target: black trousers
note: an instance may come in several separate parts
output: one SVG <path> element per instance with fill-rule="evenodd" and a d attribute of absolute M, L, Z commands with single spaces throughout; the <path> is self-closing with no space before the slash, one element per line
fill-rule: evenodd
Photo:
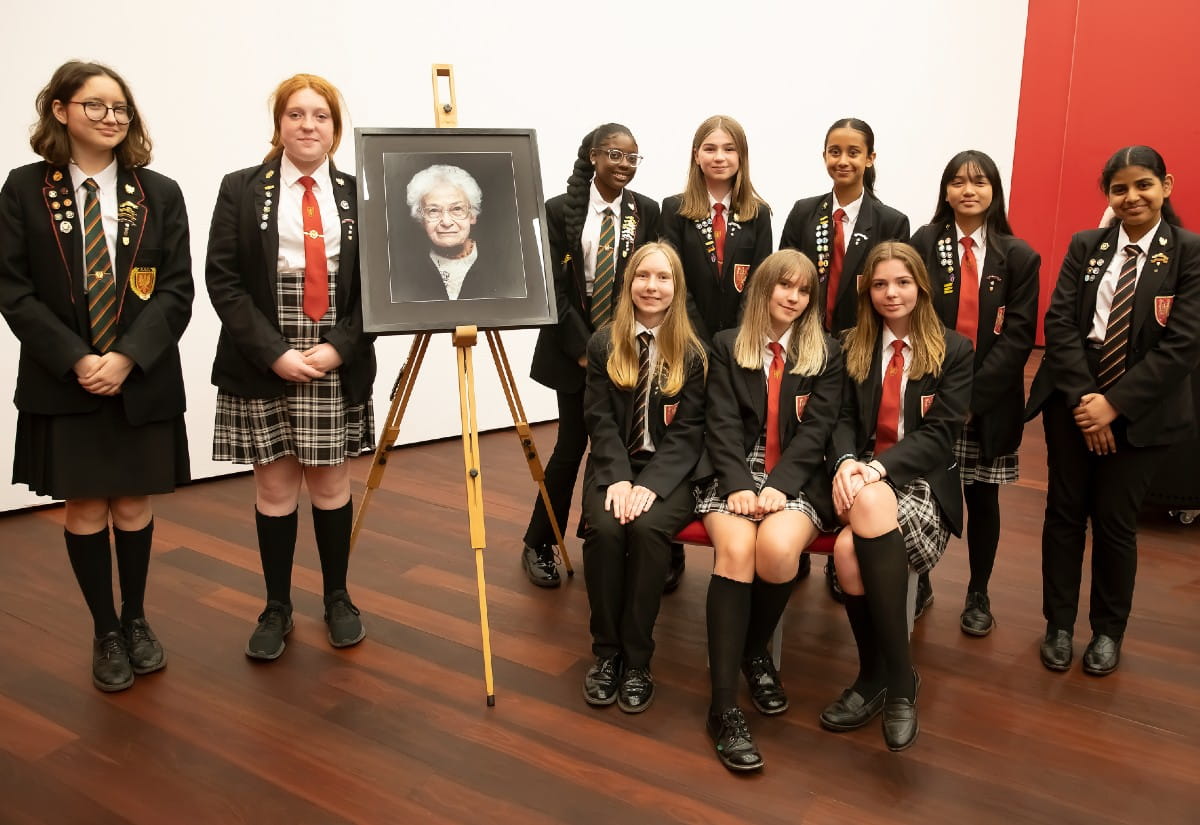
<path fill-rule="evenodd" d="M 693 517 L 695 501 L 690 483 L 681 483 L 667 498 L 656 500 L 649 510 L 623 526 L 605 508 L 606 489 L 586 482 L 583 494 L 584 528 L 583 553 L 586 585 L 591 611 L 590 627 L 593 639 L 592 652 L 597 656 L 623 655 L 626 666 L 647 667 L 654 649 L 653 630 L 659 610 L 669 563 L 672 540 L 676 532 Z"/>
<path fill-rule="evenodd" d="M 573 493 L 581 462 L 587 447 L 588 438 L 583 419 L 583 407 L 584 391 L 572 392 L 557 392 L 559 418 L 557 438 L 551 455 L 544 468 L 545 480 L 556 521 L 565 537 Z M 535 547 L 555 544 L 554 534 L 539 492 L 534 504 L 532 514 L 524 538 L 525 544 Z"/>
<path fill-rule="evenodd" d="M 1092 633 L 1122 637 L 1131 608 L 1137 562 L 1137 515 L 1168 447 L 1135 447 L 1128 444 L 1120 417 L 1113 425 L 1117 452 L 1102 456 L 1089 452 L 1064 395 L 1055 392 L 1042 411 L 1047 450 L 1048 480 L 1046 512 L 1042 538 L 1043 614 L 1050 627 L 1072 631 L 1077 616 L 1086 536 L 1089 518 L 1092 526 L 1092 576 L 1089 616 Z"/>

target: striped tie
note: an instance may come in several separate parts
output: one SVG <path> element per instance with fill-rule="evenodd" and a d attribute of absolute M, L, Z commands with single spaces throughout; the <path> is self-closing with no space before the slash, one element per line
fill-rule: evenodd
<path fill-rule="evenodd" d="M 596 264 L 590 313 L 593 329 L 598 330 L 611 320 L 613 308 L 613 293 L 616 269 L 615 258 L 615 221 L 611 208 L 606 208 L 603 213 L 598 249 L 596 255 Z"/>
<path fill-rule="evenodd" d="M 98 185 L 91 177 L 83 182 L 86 189 L 84 216 L 84 237 L 87 293 L 92 345 L 101 353 L 107 353 L 116 339 L 116 298 L 115 282 L 97 193 Z"/>
<path fill-rule="evenodd" d="M 643 449 L 646 431 L 646 416 L 649 396 L 651 367 L 650 360 L 650 343 L 653 336 L 648 330 L 638 334 L 639 346 L 639 356 L 638 379 L 635 395 L 636 401 L 633 417 L 633 424 L 627 444 L 629 453 L 633 454 Z"/>
<path fill-rule="evenodd" d="M 1125 373 L 1125 363 L 1129 342 L 1129 334 L 1135 290 L 1138 258 L 1141 250 L 1137 245 L 1128 245 L 1123 249 L 1127 257 L 1121 268 L 1108 316 L 1105 339 L 1102 346 L 1097 378 L 1100 389 L 1105 391 Z"/>

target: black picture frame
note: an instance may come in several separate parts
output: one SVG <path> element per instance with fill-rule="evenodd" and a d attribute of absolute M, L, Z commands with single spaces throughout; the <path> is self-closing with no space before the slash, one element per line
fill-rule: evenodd
<path fill-rule="evenodd" d="M 501 329 L 537 327 L 558 321 L 552 274 L 547 259 L 549 249 L 535 129 L 355 128 L 355 142 L 358 183 L 359 249 L 365 331 L 385 334 L 448 331 L 463 325 Z M 405 192 L 417 173 L 436 165 L 455 167 L 468 173 L 482 191 L 482 208 L 469 228 L 473 262 L 462 281 L 459 297 L 450 299 L 444 277 L 436 264 L 437 240 L 430 222 L 415 218 Z"/>

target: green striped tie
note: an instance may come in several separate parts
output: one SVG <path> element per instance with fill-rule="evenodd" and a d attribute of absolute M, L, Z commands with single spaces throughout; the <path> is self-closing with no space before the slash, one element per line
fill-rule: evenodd
<path fill-rule="evenodd" d="M 84 214 L 84 236 L 87 292 L 92 344 L 101 353 L 107 353 L 116 339 L 116 319 L 115 282 L 97 193 L 98 185 L 91 177 L 84 181 L 86 191 Z"/>
<path fill-rule="evenodd" d="M 613 291 L 615 283 L 615 222 L 611 208 L 606 208 L 603 213 L 598 249 L 596 255 L 596 268 L 594 278 L 590 313 L 593 329 L 598 330 L 610 321 L 613 313 Z"/>

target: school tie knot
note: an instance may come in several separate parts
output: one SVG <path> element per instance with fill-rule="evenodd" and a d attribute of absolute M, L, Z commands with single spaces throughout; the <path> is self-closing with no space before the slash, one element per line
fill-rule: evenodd
<path fill-rule="evenodd" d="M 298 179 L 300 184 L 302 185 L 307 192 L 311 192 L 315 184 L 315 180 L 310 176 L 303 176 Z"/>
<path fill-rule="evenodd" d="M 98 185 L 93 178 L 89 177 L 83 183 L 84 187 L 89 190 L 90 193 L 95 194 L 99 189 Z"/>
<path fill-rule="evenodd" d="M 972 250 L 975 244 L 974 240 L 969 236 L 965 236 L 959 241 L 965 248 L 969 252 Z"/>
<path fill-rule="evenodd" d="M 653 338 L 653 334 L 649 331 L 640 332 L 637 337 L 639 341 L 640 348 L 647 351 Z"/>
<path fill-rule="evenodd" d="M 833 216 L 834 221 L 838 223 L 842 223 L 846 218 L 846 214 L 845 210 L 839 207 L 834 211 Z"/>
<path fill-rule="evenodd" d="M 1124 251 L 1128 259 L 1129 258 L 1137 258 L 1141 253 L 1141 248 L 1135 244 L 1129 244 L 1124 247 Z"/>
<path fill-rule="evenodd" d="M 890 343 L 893 349 L 893 359 L 899 357 L 902 361 L 903 357 L 903 351 L 906 345 L 902 339 L 897 339 Z"/>

